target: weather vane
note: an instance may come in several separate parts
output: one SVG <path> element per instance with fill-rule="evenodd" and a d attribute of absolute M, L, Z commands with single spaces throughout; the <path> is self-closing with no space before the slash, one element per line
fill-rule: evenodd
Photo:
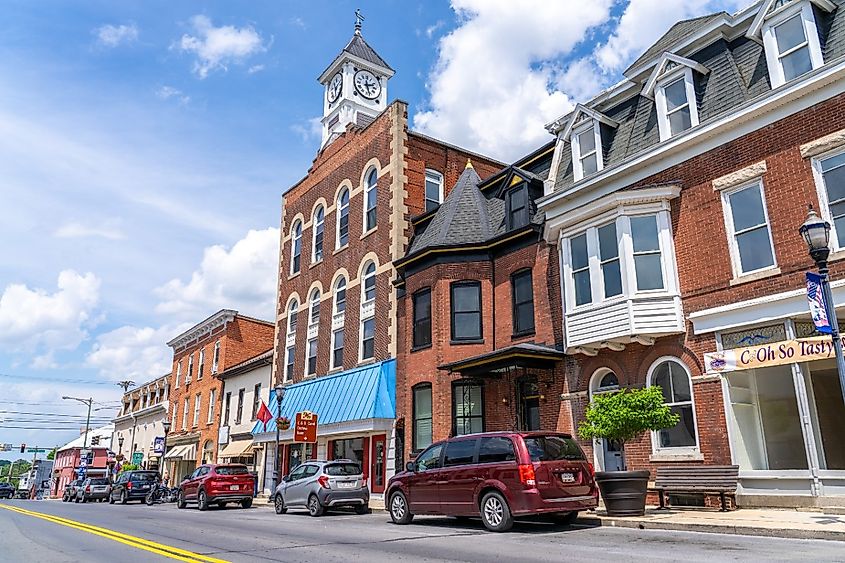
<path fill-rule="evenodd" d="M 356 9 L 355 12 L 355 16 L 356 20 L 355 25 L 355 29 L 356 33 L 360 33 L 362 26 L 362 22 L 363 22 L 365 18 L 364 17 L 361 13 L 360 9 Z"/>

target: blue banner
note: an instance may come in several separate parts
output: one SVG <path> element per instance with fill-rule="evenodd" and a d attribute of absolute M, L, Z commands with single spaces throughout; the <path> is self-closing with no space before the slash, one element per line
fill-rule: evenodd
<path fill-rule="evenodd" d="M 824 293 L 821 285 L 822 279 L 820 275 L 810 272 L 806 273 L 807 295 L 811 317 L 818 333 L 828 334 L 832 334 L 833 332 L 828 315 L 828 310 L 825 303 Z"/>

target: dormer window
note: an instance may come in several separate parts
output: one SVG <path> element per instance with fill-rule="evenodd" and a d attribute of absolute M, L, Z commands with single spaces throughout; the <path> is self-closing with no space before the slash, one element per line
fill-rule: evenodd
<path fill-rule="evenodd" d="M 666 140 L 699 124 L 691 69 L 686 69 L 681 75 L 656 87 L 655 92 L 655 98 L 657 105 L 660 140 Z"/>
<path fill-rule="evenodd" d="M 763 21 L 761 30 L 771 84 L 774 88 L 786 83 L 824 64 L 815 17 L 811 2 L 794 0 L 789 2 L 776 1 L 771 3 Z"/>
<path fill-rule="evenodd" d="M 600 127 L 598 123 L 593 120 L 588 120 L 587 124 L 575 130 L 572 136 L 572 155 L 574 179 L 577 181 L 598 171 L 603 168 L 603 156 L 601 150 L 601 142 Z"/>
<path fill-rule="evenodd" d="M 512 230 L 527 226 L 529 221 L 528 195 L 527 184 L 523 183 L 510 190 L 507 194 L 507 205 L 508 229 Z"/>

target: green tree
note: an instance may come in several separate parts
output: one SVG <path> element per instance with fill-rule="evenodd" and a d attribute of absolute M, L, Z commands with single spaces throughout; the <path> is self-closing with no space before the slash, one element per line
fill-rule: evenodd
<path fill-rule="evenodd" d="M 623 467 L 627 469 L 624 453 L 625 444 L 637 438 L 645 432 L 666 429 L 675 426 L 679 420 L 679 415 L 672 413 L 670 407 L 665 404 L 662 390 L 658 385 L 639 389 L 624 389 L 617 392 L 596 394 L 585 412 L 585 420 L 579 425 L 579 434 L 584 440 L 598 438 L 617 441 L 623 448 Z"/>
<path fill-rule="evenodd" d="M 57 453 L 57 448 L 54 448 L 48 453 L 46 459 L 51 461 L 55 459 L 56 451 Z"/>

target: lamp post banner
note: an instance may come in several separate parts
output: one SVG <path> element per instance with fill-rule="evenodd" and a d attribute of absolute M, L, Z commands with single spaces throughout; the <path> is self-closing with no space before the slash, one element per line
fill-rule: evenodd
<path fill-rule="evenodd" d="M 789 340 L 755 346 L 739 348 L 704 354 L 706 373 L 718 373 L 774 366 L 818 360 L 829 359 L 835 357 L 834 346 L 831 337 L 816 337 L 812 338 Z"/>
<path fill-rule="evenodd" d="M 818 332 L 825 334 L 833 334 L 833 331 L 825 304 L 823 288 L 822 287 L 823 279 L 820 275 L 809 272 L 806 274 L 807 296 L 812 320 Z"/>

